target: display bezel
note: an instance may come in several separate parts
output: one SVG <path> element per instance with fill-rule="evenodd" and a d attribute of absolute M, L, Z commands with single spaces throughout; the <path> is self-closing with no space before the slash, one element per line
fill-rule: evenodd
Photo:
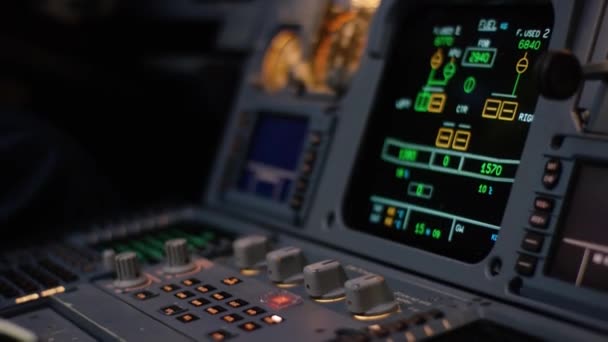
<path fill-rule="evenodd" d="M 377 94 L 373 99 L 366 127 L 359 145 L 354 164 L 346 189 L 346 194 L 343 198 L 341 210 L 342 219 L 347 227 L 352 230 L 361 232 L 367 235 L 389 240 L 388 236 L 377 236 L 368 229 L 361 227 L 361 222 L 355 222 L 353 216 L 346 213 L 361 210 L 361 198 L 370 195 L 364 187 L 354 186 L 353 182 L 358 179 L 365 179 L 375 173 L 367 172 L 360 166 L 369 158 L 368 155 L 377 155 L 377 142 L 374 136 L 380 120 L 372 118 L 374 111 L 382 108 L 382 101 Z M 442 10 L 448 11 L 455 8 L 461 10 L 474 6 L 479 6 L 479 12 L 507 7 L 511 10 L 516 10 L 520 6 L 528 8 L 546 6 L 551 12 L 548 21 L 551 28 L 555 29 L 555 11 L 550 1 L 531 1 L 527 2 L 515 1 L 492 3 L 482 3 L 478 1 L 457 1 L 448 3 L 444 1 L 430 1 L 423 3 L 417 3 L 408 9 L 408 13 L 402 22 L 408 23 L 407 17 L 421 13 L 426 14 L 432 9 L 445 6 Z M 393 241 L 404 246 L 473 264 L 483 261 L 491 252 L 494 246 L 477 256 L 459 258 L 442 254 L 427 248 L 399 241 Z M 395 53 L 394 48 L 386 52 L 386 62 L 384 68 L 390 63 Z M 523 140 L 522 149 L 519 160 L 523 159 L 523 153 L 529 137 L 529 127 Z M 393 30 L 398 34 L 402 32 L 412 34 L 412 28 L 403 28 Z M 384 84 L 389 72 L 385 70 L 379 80 L 379 85 Z M 505 207 L 509 202 L 513 191 L 512 187 L 505 199 Z M 405 40 L 405 36 L 393 37 L 392 46 L 395 46 L 396 39 Z M 505 219 L 506 209 L 501 214 L 501 221 Z M 381 91 L 380 87 L 377 87 L 377 92 Z M 537 100 L 535 107 L 539 105 Z"/>

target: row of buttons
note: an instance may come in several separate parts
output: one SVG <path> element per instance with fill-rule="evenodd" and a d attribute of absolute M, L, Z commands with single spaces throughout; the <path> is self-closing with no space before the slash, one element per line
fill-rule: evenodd
<path fill-rule="evenodd" d="M 405 331 L 405 336 L 407 340 L 416 340 L 416 336 L 407 331 L 410 327 L 417 326 L 421 326 L 433 320 L 441 319 L 445 317 L 445 314 L 441 311 L 437 309 L 432 309 L 427 312 L 416 314 L 412 316 L 383 324 L 375 324 L 368 327 L 363 330 L 339 328 L 335 332 L 335 338 L 331 340 L 331 342 L 354 341 L 359 341 L 364 342 L 379 339 L 386 339 L 391 340 L 390 337 L 393 334 L 399 333 L 403 334 Z M 427 332 L 427 337 L 429 336 Z"/>
<path fill-rule="evenodd" d="M 157 296 L 158 295 L 148 290 L 140 291 L 134 294 L 134 297 L 139 300 L 146 300 Z M 213 286 L 207 284 L 197 286 L 194 290 L 205 294 L 216 290 L 217 289 Z M 180 286 L 173 284 L 167 284 L 160 287 L 162 291 L 167 293 L 176 291 L 181 289 Z M 220 301 L 232 297 L 232 295 L 226 292 L 222 291 L 211 295 L 215 300 Z M 224 285 L 231 286 L 241 283 L 242 281 L 235 277 L 228 277 L 221 281 Z M 194 296 L 195 294 L 190 291 L 186 290 L 175 293 L 174 296 L 180 299 L 186 299 Z M 202 283 L 201 281 L 195 278 L 190 278 L 181 281 L 182 284 L 186 286 L 191 286 Z"/>
<path fill-rule="evenodd" d="M 226 340 L 235 336 L 235 335 L 223 329 L 222 329 L 211 332 L 207 335 L 214 341 L 222 341 Z M 268 325 L 276 325 L 281 323 L 285 320 L 281 316 L 275 315 L 271 315 L 265 317 L 260 320 Z M 253 322 L 247 322 L 238 326 L 240 329 L 245 331 L 250 332 L 257 330 L 261 328 L 261 326 Z"/>
<path fill-rule="evenodd" d="M 537 196 L 534 201 L 534 210 L 528 220 L 530 226 L 536 229 L 546 229 L 549 227 L 551 216 L 555 206 L 555 200 L 546 196 Z M 542 179 L 542 183 L 546 189 L 551 190 L 556 187 L 560 180 L 562 169 L 561 160 L 552 158 L 546 162 Z M 526 252 L 535 253 L 540 253 L 544 244 L 545 235 L 532 231 L 528 231 L 525 236 L 521 244 L 521 248 Z M 520 254 L 516 263 L 516 271 L 520 274 L 526 276 L 530 276 L 534 274 L 538 258 L 530 254 Z"/>
<path fill-rule="evenodd" d="M 301 177 L 297 180 L 293 197 L 290 202 L 291 209 L 299 210 L 303 204 L 305 194 L 308 187 L 308 177 L 312 174 L 318 153 L 318 146 L 320 145 L 322 138 L 320 133 L 316 132 L 311 134 L 309 141 L 310 143 L 309 147 L 303 158 L 303 164 L 300 171 Z"/>

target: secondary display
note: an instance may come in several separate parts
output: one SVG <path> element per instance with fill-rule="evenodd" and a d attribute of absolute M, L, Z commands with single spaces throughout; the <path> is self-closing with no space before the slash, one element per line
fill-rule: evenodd
<path fill-rule="evenodd" d="M 426 6 L 415 9 L 396 32 L 356 166 L 352 175 L 343 210 L 345 221 L 351 228 L 470 263 L 479 262 L 489 253 L 498 237 L 500 226 L 536 106 L 538 95 L 534 85 L 533 64 L 548 47 L 553 25 L 553 11 L 550 4 L 542 5 L 536 3 L 531 5 Z"/>
<path fill-rule="evenodd" d="M 566 281 L 582 287 L 587 287 L 603 291 L 608 291 L 608 232 L 605 227 L 608 220 L 608 199 L 606 195 L 608 191 L 608 167 L 604 165 L 582 163 L 578 167 L 569 197 L 567 201 L 566 213 L 560 225 L 561 236 L 548 269 L 549 275 Z"/>
<path fill-rule="evenodd" d="M 282 203 L 287 201 L 293 184 L 298 176 L 298 168 L 301 155 L 308 137 L 308 120 L 304 118 L 269 114 L 260 114 L 251 137 L 250 147 L 240 176 L 237 182 L 237 190 L 277 202 Z"/>

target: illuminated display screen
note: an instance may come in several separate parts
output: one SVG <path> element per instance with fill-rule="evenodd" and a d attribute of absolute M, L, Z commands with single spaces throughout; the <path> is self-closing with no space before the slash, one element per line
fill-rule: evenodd
<path fill-rule="evenodd" d="M 308 135 L 308 122 L 305 118 L 267 114 L 260 114 L 251 137 L 249 150 L 240 176 L 237 182 L 237 190 L 277 202 L 282 203 L 287 201 L 293 184 L 297 175 L 298 164 Z"/>
<path fill-rule="evenodd" d="M 531 5 L 427 6 L 418 9 L 395 35 L 374 106 L 343 208 L 344 217 L 349 227 L 398 242 L 471 263 L 481 261 L 491 250 L 498 236 L 503 215 L 534 113 L 538 95 L 534 87 L 533 65 L 541 53 L 547 49 L 552 30 L 553 14 L 551 5 Z"/>
<path fill-rule="evenodd" d="M 549 275 L 572 283 L 577 286 L 593 288 L 603 291 L 608 291 L 608 232 L 605 227 L 608 220 L 608 196 L 608 169 L 605 165 L 583 164 L 578 167 L 568 200 L 566 214 L 560 227 L 561 233 L 561 238 L 556 247 L 555 253 L 549 266 Z"/>

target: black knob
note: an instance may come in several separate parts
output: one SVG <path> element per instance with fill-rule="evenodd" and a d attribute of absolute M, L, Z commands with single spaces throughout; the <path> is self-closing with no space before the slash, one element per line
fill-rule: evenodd
<path fill-rule="evenodd" d="M 581 84 L 583 77 L 582 66 L 576 57 L 570 51 L 564 50 L 558 51 L 550 51 L 543 54 L 540 58 L 537 65 L 537 78 L 539 90 L 542 96 L 550 99 L 561 100 L 567 99 L 575 95 Z"/>

